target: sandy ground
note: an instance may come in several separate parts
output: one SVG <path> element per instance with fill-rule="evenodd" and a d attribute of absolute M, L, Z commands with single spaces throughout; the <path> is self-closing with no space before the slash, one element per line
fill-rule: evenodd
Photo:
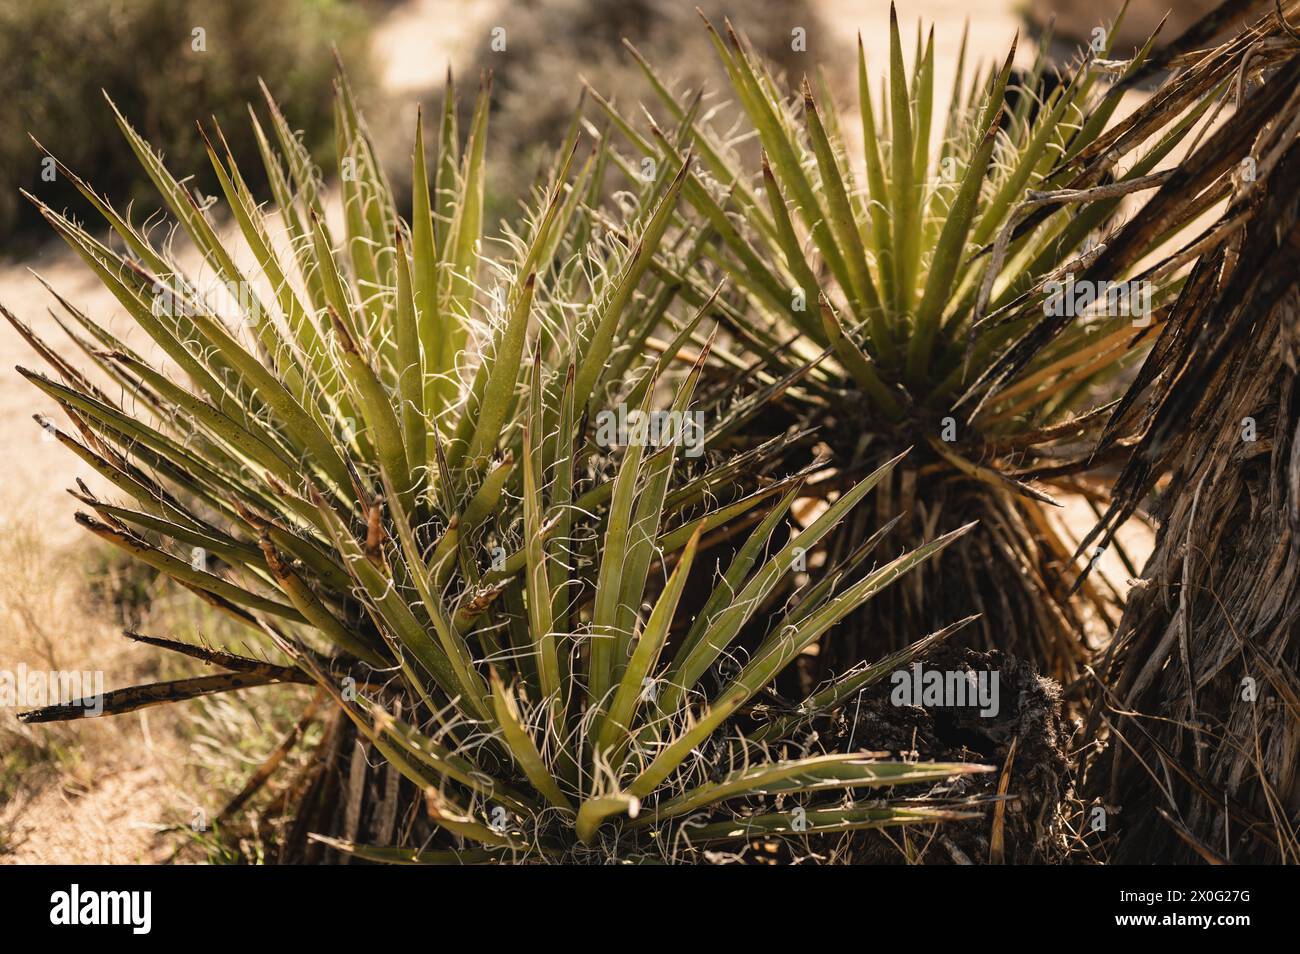
<path fill-rule="evenodd" d="M 99 863 L 157 860 L 162 848 L 151 835 L 163 817 L 186 817 L 196 795 L 184 793 L 185 753 L 172 716 L 154 709 L 118 718 L 48 726 L 22 727 L 8 710 L 0 715 L 0 742 L 8 771 L 20 773 L 0 789 L 17 793 L 8 804 L 0 804 L 0 861 Z M 157 678 L 155 652 L 122 639 L 111 619 L 87 601 L 85 539 L 71 524 L 68 499 L 57 486 L 40 488 L 37 473 L 12 467 L 31 487 L 14 498 L 0 541 L 0 668 L 15 672 L 20 663 L 33 670 L 102 671 L 105 689 Z M 71 471 L 64 451 L 57 460 L 44 462 L 46 479 L 52 483 Z M 50 448 L 44 445 L 23 457 L 11 453 L 8 460 L 35 465 Z M 17 400 L 12 390 L 4 390 L 5 403 Z"/>
<path fill-rule="evenodd" d="M 34 412 L 51 413 L 54 406 L 11 369 L 16 364 L 41 369 L 41 361 L 5 323 L 0 329 L 0 536 L 6 545 L 0 555 L 9 585 L 0 588 L 0 668 L 13 669 L 17 662 L 54 667 L 82 665 L 88 652 L 107 673 L 108 687 L 126 684 L 147 664 L 86 606 L 76 563 L 87 543 L 72 521 L 75 502 L 63 491 L 77 477 L 91 478 L 87 469 L 43 433 L 30 418 Z M 132 716 L 74 728 L 57 737 L 78 751 L 74 770 L 34 772 L 17 799 L 0 807 L 0 862 L 131 862 L 160 860 L 162 849 L 154 833 L 164 820 L 183 815 L 190 798 L 179 788 L 176 741 L 164 729 L 169 716 L 154 710 L 148 717 Z M 417 92 L 439 83 L 453 51 L 484 36 L 495 4 L 452 0 L 412 0 L 389 14 L 374 35 L 383 84 L 388 94 L 410 103 Z M 0 263 L 0 302 L 43 335 L 58 341 L 59 331 L 45 310 L 52 302 L 29 270 L 38 271 L 75 304 L 93 316 L 113 319 L 116 332 L 127 331 L 118 305 L 66 249 L 52 244 L 26 261 Z M 887 60 L 887 2 L 883 0 L 824 0 L 824 22 L 850 44 L 861 29 L 869 61 L 879 70 Z M 918 0 L 905 4 L 905 30 L 912 31 L 916 16 L 936 24 L 936 92 L 946 99 L 968 4 L 955 0 Z M 1019 24 L 1010 1 L 985 2 L 970 22 L 970 47 L 980 57 L 1002 56 Z M 17 726 L 11 712 L 2 711 L 0 730 Z M 1020 59 L 1031 55 L 1023 44 Z"/>
<path fill-rule="evenodd" d="M 32 418 L 33 413 L 53 414 L 56 406 L 11 369 L 17 364 L 44 371 L 43 362 L 6 323 L 0 331 L 0 434 L 0 459 L 4 479 L 0 483 L 0 521 L 38 512 L 48 518 L 43 525 L 43 543 L 52 546 L 69 545 L 78 535 L 71 523 L 72 502 L 62 490 L 77 476 L 89 477 L 91 472 L 48 436 Z M 60 247 L 49 245 L 39 254 L 20 264 L 9 263 L 0 268 L 0 302 L 41 334 L 57 340 L 59 330 L 45 309 L 53 302 L 29 269 L 38 271 L 73 302 L 96 313 L 116 312 L 116 303 L 72 256 Z"/>
<path fill-rule="evenodd" d="M 165 768 L 156 753 L 148 752 L 134 758 L 128 754 L 118 757 L 115 768 L 98 773 L 87 787 L 50 782 L 39 787 L 31 800 L 10 810 L 13 819 L 3 824 L 7 847 L 6 864 L 156 864 L 165 861 L 172 850 L 158 838 L 160 801 L 173 801 L 174 785 L 164 775 Z M 124 754 L 132 750 L 122 746 Z"/>

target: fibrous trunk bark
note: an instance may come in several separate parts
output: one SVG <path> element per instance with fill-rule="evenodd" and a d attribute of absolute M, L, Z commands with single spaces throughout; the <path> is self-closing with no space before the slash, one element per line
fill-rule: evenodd
<path fill-rule="evenodd" d="M 1117 637 L 1097 672 L 1102 695 L 1090 726 L 1104 753 L 1090 766 L 1084 790 L 1096 801 L 1089 818 L 1116 862 L 1275 862 L 1300 860 L 1296 833 L 1300 807 L 1300 391 L 1296 384 L 1300 343 L 1300 149 L 1288 110 L 1260 137 L 1254 156 L 1282 156 L 1273 166 L 1254 159 L 1262 177 L 1243 177 L 1229 215 L 1241 212 L 1248 220 L 1232 242 L 1198 263 L 1152 359 L 1158 366 L 1144 395 L 1151 424 L 1118 485 L 1110 526 L 1160 483 L 1155 512 L 1161 521 L 1154 552 L 1128 603 Z"/>

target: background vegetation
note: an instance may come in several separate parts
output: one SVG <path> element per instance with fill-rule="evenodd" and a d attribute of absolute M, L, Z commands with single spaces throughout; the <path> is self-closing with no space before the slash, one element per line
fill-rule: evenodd
<path fill-rule="evenodd" d="M 131 198 L 139 185 L 133 157 L 122 151 L 111 113 L 103 108 L 102 90 L 109 94 L 177 168 L 195 172 L 205 165 L 201 141 L 194 133 L 195 120 L 215 116 L 231 130 L 231 149 L 246 161 L 256 158 L 256 147 L 244 115 L 248 103 L 260 101 L 259 78 L 267 83 L 306 130 L 328 129 L 334 61 L 331 45 L 353 66 L 354 82 L 367 79 L 367 14 L 346 0 L 289 0 L 267 4 L 235 0 L 79 0 L 0 0 L 0 125 L 7 133 L 0 141 L 0 238 L 40 220 L 17 190 L 27 189 L 54 207 L 63 208 L 76 193 L 65 180 L 44 181 L 40 154 L 27 137 L 28 132 L 75 169 L 93 172 L 100 189 Z M 207 194 L 216 187 L 205 175 L 195 183 Z M 329 139 L 316 137 L 307 144 L 316 153 Z M 195 49 L 194 29 L 203 29 L 202 49 Z"/>

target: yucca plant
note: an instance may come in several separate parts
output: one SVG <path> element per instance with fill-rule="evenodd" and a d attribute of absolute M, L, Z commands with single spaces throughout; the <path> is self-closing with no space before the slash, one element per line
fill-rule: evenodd
<path fill-rule="evenodd" d="M 389 801 L 388 844 L 354 845 L 349 827 L 314 832 L 329 845 L 378 861 L 693 859 L 704 846 L 969 817 L 956 786 L 905 803 L 844 801 L 854 790 L 950 780 L 983 766 L 879 761 L 864 751 L 821 752 L 807 727 L 968 619 L 874 664 L 856 667 L 790 704 L 771 687 L 792 661 L 883 588 L 960 537 L 964 525 L 872 567 L 880 533 L 817 572 L 807 560 L 897 466 L 898 458 L 851 482 L 816 462 L 753 486 L 783 456 L 785 440 L 728 457 L 691 445 L 697 386 L 708 360 L 734 360 L 699 331 L 717 295 L 684 296 L 674 277 L 696 248 L 669 230 L 688 172 L 667 172 L 622 207 L 595 206 L 607 144 L 578 164 L 576 124 L 523 230 L 485 249 L 483 160 L 491 83 L 486 81 L 462 146 L 448 89 L 431 185 L 423 128 L 417 126 L 410 222 L 400 218 L 346 82 L 340 80 L 336 107 L 342 232 L 331 225 L 326 186 L 269 94 L 270 134 L 253 118 L 276 208 L 259 205 L 213 129 L 207 148 L 232 222 L 224 234 L 212 206 L 175 177 L 120 113 L 117 120 L 177 225 L 161 245 L 68 169 L 59 168 L 106 221 L 120 248 L 46 206 L 40 211 L 102 281 L 159 353 L 156 361 L 62 298 L 63 327 L 111 385 L 98 383 L 6 311 L 55 375 L 21 371 L 68 414 L 73 431 L 42 422 L 126 501 L 109 501 L 80 485 L 81 524 L 156 569 L 249 628 L 268 660 L 166 638 L 134 636 L 212 663 L 226 672 L 109 692 L 104 714 L 271 683 L 313 683 L 408 784 L 399 830 Z M 179 240 L 189 242 L 220 287 L 217 295 L 180 263 Z M 76 702 L 26 713 L 28 723 L 82 716 Z M 598 437 L 611 412 L 634 423 L 612 442 Z M 822 496 L 824 508 L 791 520 L 796 501 Z M 646 420 L 678 422 L 655 442 Z"/>
<path fill-rule="evenodd" d="M 742 397 L 719 417 L 715 435 L 740 445 L 776 434 L 805 433 L 791 450 L 824 443 L 843 474 L 860 475 L 909 445 L 918 449 L 883 488 L 878 514 L 859 513 L 831 550 L 845 553 L 901 509 L 912 514 L 891 536 L 903 546 L 977 518 L 981 529 L 860 621 L 865 643 L 843 640 L 823 660 L 848 663 L 896 636 L 900 618 L 917 625 L 962 605 L 982 611 L 982 643 L 1026 655 L 1062 681 L 1076 678 L 1092 648 L 1082 634 L 1090 616 L 1112 626 L 1119 594 L 1079 574 L 1077 542 L 1050 515 L 1064 493 L 1085 501 L 1099 514 L 1109 501 L 1095 471 L 1109 460 L 1089 453 L 1109 414 L 1102 385 L 1145 353 L 1185 280 L 1184 227 L 1226 195 L 1224 182 L 1190 184 L 1158 166 L 1216 117 L 1233 77 L 1218 67 L 1182 73 L 1133 116 L 1110 126 L 1123 93 L 1147 75 L 1155 36 L 1127 59 L 1114 59 L 1107 44 L 1085 50 L 1062 76 L 1040 55 L 1028 72 L 1014 70 L 1015 44 L 1003 62 L 967 74 L 964 40 L 947 116 L 937 124 L 933 34 L 918 37 L 910 66 L 891 6 L 889 70 L 876 97 L 861 43 L 857 67 L 861 156 L 824 84 L 806 77 L 792 96 L 734 30 L 704 22 L 750 122 L 739 130 L 715 130 L 699 100 L 680 97 L 630 43 L 650 85 L 682 127 L 675 134 L 644 125 L 595 92 L 593 98 L 619 138 L 621 166 L 635 183 L 645 159 L 679 170 L 687 147 L 700 156 L 686 183 L 681 227 L 707 242 L 695 273 L 681 278 L 705 287 L 722 274 L 731 290 L 720 306 L 723 324 L 753 361 L 738 373 L 722 367 L 706 386 Z M 1157 188 L 1179 200 L 1171 217 L 1119 219 L 1124 197 Z M 1101 281 L 1130 284 L 1105 307 L 1074 314 L 1072 291 Z M 733 145 L 755 135 L 764 149 L 761 168 L 743 167 Z M 773 396 L 760 404 L 743 399 L 753 391 Z"/>

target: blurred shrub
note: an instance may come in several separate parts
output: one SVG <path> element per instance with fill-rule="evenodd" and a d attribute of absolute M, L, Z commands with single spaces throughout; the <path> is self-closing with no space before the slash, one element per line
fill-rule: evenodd
<path fill-rule="evenodd" d="M 1086 44 L 1091 40 L 1094 29 L 1100 25 L 1113 23 L 1122 9 L 1128 7 L 1113 44 L 1116 55 L 1129 56 L 1133 49 L 1140 47 L 1162 21 L 1168 17 L 1155 45 L 1159 47 L 1178 37 L 1198 20 L 1219 5 L 1222 0 L 1128 0 L 1042 0 L 1031 0 L 1026 11 L 1029 21 L 1041 31 L 1051 24 L 1063 58 L 1069 56 L 1077 44 Z"/>
<path fill-rule="evenodd" d="M 675 88 L 694 91 L 704 88 L 710 107 L 728 101 L 729 83 L 696 9 L 697 4 L 718 26 L 727 15 L 767 62 L 797 80 L 805 73 L 814 78 L 819 64 L 845 61 L 836 55 L 836 33 L 822 23 L 810 0 L 705 0 L 670 4 L 660 0 L 512 0 L 499 4 L 495 18 L 488 17 L 488 28 L 505 27 L 505 50 L 494 50 L 486 39 L 472 71 L 459 85 L 461 110 L 470 108 L 479 70 L 493 71 L 494 106 L 488 152 L 495 194 L 488 196 L 491 223 L 498 216 L 512 217 L 518 210 L 506 206 L 507 198 L 521 196 L 539 172 L 539 164 L 564 140 L 584 79 L 603 96 L 630 107 L 642 102 L 662 121 L 662 112 L 640 68 L 621 43 L 626 36 L 651 63 L 659 76 Z M 827 75 L 831 83 L 856 80 L 841 71 Z"/>
<path fill-rule="evenodd" d="M 366 79 L 366 16 L 355 4 L 331 0 L 0 0 L 0 130 L 0 238 L 40 221 L 18 189 L 26 188 L 56 208 L 79 207 L 70 183 L 44 180 L 40 154 L 27 137 L 29 132 L 73 170 L 90 178 L 117 203 L 124 203 L 145 179 L 100 96 L 105 89 L 141 133 L 166 155 L 170 167 L 179 175 L 196 174 L 199 188 L 210 194 L 216 187 L 193 122 L 216 116 L 243 168 L 256 168 L 256 148 L 245 105 L 261 101 L 257 78 L 264 78 L 296 128 L 331 130 L 331 84 L 334 68 L 331 44 L 337 45 L 354 85 Z"/>

